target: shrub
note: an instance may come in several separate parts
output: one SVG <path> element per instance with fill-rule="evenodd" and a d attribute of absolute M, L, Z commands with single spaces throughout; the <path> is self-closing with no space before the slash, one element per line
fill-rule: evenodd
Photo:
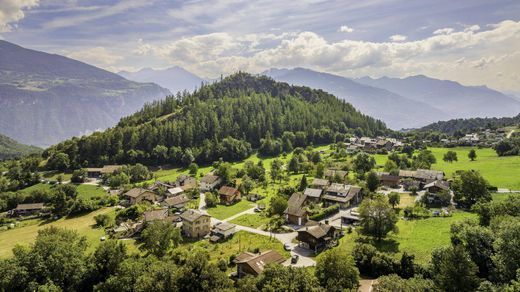
<path fill-rule="evenodd" d="M 100 214 L 93 217 L 98 227 L 107 227 L 112 225 L 113 221 L 111 217 L 109 215 L 105 214 Z"/>
<path fill-rule="evenodd" d="M 338 204 L 334 204 L 334 205 L 328 207 L 322 210 L 318 213 L 312 214 L 314 215 L 309 216 L 309 219 L 316 221 L 322 220 L 324 218 L 328 216 L 336 213 L 339 212 L 339 206 Z"/>

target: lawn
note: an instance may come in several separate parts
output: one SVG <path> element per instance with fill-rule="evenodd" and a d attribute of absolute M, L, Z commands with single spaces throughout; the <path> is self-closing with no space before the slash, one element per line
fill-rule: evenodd
<path fill-rule="evenodd" d="M 219 259 L 222 259 L 229 263 L 230 255 L 238 255 L 243 252 L 248 251 L 253 251 L 257 248 L 261 251 L 272 249 L 277 251 L 289 259 L 289 253 L 283 249 L 282 243 L 275 239 L 265 236 L 247 232 L 245 231 L 239 231 L 231 238 L 224 242 L 213 244 L 206 240 L 202 240 L 195 242 L 186 242 L 181 244 L 180 248 L 192 249 L 196 247 L 205 249 L 210 253 L 210 261 L 217 263 Z M 231 272 L 235 268 L 231 267 L 228 267 L 228 272 Z"/>
<path fill-rule="evenodd" d="M 211 216 L 221 220 L 228 218 L 236 214 L 244 211 L 253 207 L 255 206 L 250 202 L 244 199 L 239 202 L 235 204 L 230 206 L 220 205 L 220 204 L 213 208 L 208 208 L 207 211 Z"/>
<path fill-rule="evenodd" d="M 76 230 L 81 235 L 86 236 L 89 246 L 87 251 L 91 252 L 96 248 L 100 241 L 100 237 L 106 235 L 103 229 L 92 228 L 95 223 L 93 217 L 99 214 L 110 214 L 114 212 L 114 208 L 104 208 L 85 215 L 68 219 L 63 218 L 50 223 L 45 223 L 41 220 L 34 220 L 34 224 L 5 231 L 0 232 L 0 258 L 5 258 L 12 255 L 12 249 L 16 244 L 27 245 L 33 242 L 37 236 L 38 230 L 52 226 Z"/>
<path fill-rule="evenodd" d="M 97 197 L 103 197 L 108 194 L 107 193 L 103 188 L 96 185 L 92 185 L 81 184 L 77 186 L 78 197 L 85 199 L 91 199 Z"/>
<path fill-rule="evenodd" d="M 405 251 L 410 254 L 414 255 L 417 262 L 421 264 L 427 264 L 431 257 L 431 252 L 438 247 L 450 244 L 450 226 L 454 223 L 468 218 L 473 219 L 477 218 L 477 214 L 456 210 L 451 217 L 435 217 L 424 219 L 407 221 L 400 219 L 397 224 L 399 231 L 397 234 L 390 233 L 381 243 L 375 243 L 375 245 L 380 251 L 394 253 L 396 257 L 400 257 L 401 253 Z M 340 241 L 339 248 L 346 253 L 351 254 L 353 247 L 357 241 L 367 241 L 366 237 L 359 235 L 355 230 L 353 232 L 344 236 Z"/>
<path fill-rule="evenodd" d="M 32 192 L 32 191 L 41 190 L 51 190 L 51 189 L 53 185 L 49 184 L 39 183 L 32 186 L 25 188 L 19 191 L 22 193 L 24 193 L 28 194 Z"/>
<path fill-rule="evenodd" d="M 267 217 L 257 213 L 253 214 L 245 214 L 234 219 L 229 222 L 231 223 L 249 227 L 254 228 L 258 228 L 268 223 L 270 219 Z"/>

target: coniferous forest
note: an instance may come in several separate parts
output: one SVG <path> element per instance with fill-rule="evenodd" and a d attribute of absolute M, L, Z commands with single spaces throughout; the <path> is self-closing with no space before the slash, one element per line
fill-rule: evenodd
<path fill-rule="evenodd" d="M 350 134 L 371 136 L 385 134 L 389 132 L 384 123 L 362 114 L 351 105 L 323 91 L 277 82 L 268 77 L 251 75 L 239 72 L 212 84 L 202 84 L 200 88 L 191 94 L 185 92 L 144 106 L 140 111 L 121 120 L 118 125 L 106 131 L 65 141 L 46 150 L 43 155 L 51 160 L 57 157 L 68 159 L 71 168 L 110 163 L 137 163 L 152 164 L 169 163 L 186 165 L 192 162 L 205 163 L 221 158 L 227 161 L 232 161 L 242 159 L 250 155 L 253 149 L 259 149 L 262 154 L 277 154 L 298 147 L 340 141 Z"/>

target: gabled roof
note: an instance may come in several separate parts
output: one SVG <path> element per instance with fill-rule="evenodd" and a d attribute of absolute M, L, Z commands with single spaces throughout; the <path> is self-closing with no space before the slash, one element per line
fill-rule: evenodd
<path fill-rule="evenodd" d="M 221 178 L 218 176 L 214 175 L 210 175 L 208 174 L 201 178 L 201 182 L 208 183 L 208 184 L 212 184 L 219 180 Z"/>
<path fill-rule="evenodd" d="M 163 202 L 166 205 L 171 206 L 175 206 L 184 204 L 190 201 L 189 200 L 185 194 L 181 194 L 181 195 L 166 198 Z"/>
<path fill-rule="evenodd" d="M 218 190 L 219 195 L 227 197 L 232 197 L 236 195 L 239 191 L 236 188 L 228 186 L 223 186 Z"/>
<path fill-rule="evenodd" d="M 425 185 L 424 188 L 436 187 L 440 188 L 444 190 L 449 190 L 449 183 L 445 181 L 437 180 Z"/>
<path fill-rule="evenodd" d="M 306 195 L 299 192 L 292 194 L 288 201 L 288 206 L 284 213 L 290 215 L 297 216 L 299 217 L 304 215 L 306 211 L 304 209 L 304 204 L 307 196 Z"/>
<path fill-rule="evenodd" d="M 347 194 L 350 189 L 350 187 L 352 186 L 338 183 L 333 183 L 325 190 L 328 192 L 344 194 Z"/>
<path fill-rule="evenodd" d="M 178 187 L 172 187 L 174 188 L 170 188 L 167 190 L 169 194 L 174 195 L 174 196 L 180 194 L 184 192 L 184 190 L 182 188 Z"/>
<path fill-rule="evenodd" d="M 329 181 L 325 179 L 315 178 L 314 178 L 311 185 L 318 186 L 327 186 L 329 185 Z"/>
<path fill-rule="evenodd" d="M 183 220 L 190 222 L 193 222 L 197 220 L 201 217 L 205 216 L 209 217 L 209 215 L 203 213 L 197 210 L 190 209 L 182 213 L 180 216 L 182 219 Z"/>
<path fill-rule="evenodd" d="M 221 222 L 221 223 L 215 225 L 214 228 L 215 230 L 222 231 L 227 231 L 236 227 L 236 225 L 229 223 L 225 222 Z"/>
<path fill-rule="evenodd" d="M 251 256 L 251 253 L 240 254 L 237 258 L 242 258 L 242 260 L 235 262 L 242 264 L 247 264 L 258 276 L 263 271 L 265 266 L 269 264 L 274 263 L 280 264 L 285 261 L 284 257 L 275 250 L 267 250 L 267 251 Z"/>
<path fill-rule="evenodd" d="M 322 224 L 320 223 L 316 224 L 312 222 L 308 222 L 311 224 L 306 225 L 305 229 L 298 230 L 298 233 L 307 233 L 316 239 L 325 238 L 331 229 L 335 229 L 334 227 L 326 224 Z"/>
<path fill-rule="evenodd" d="M 136 198 L 145 193 L 150 193 L 155 194 L 155 193 L 149 190 L 142 188 L 133 188 L 124 194 L 124 196 L 135 198 Z"/>
<path fill-rule="evenodd" d="M 144 221 L 147 222 L 153 221 L 156 220 L 162 220 L 168 217 L 168 210 L 166 209 L 159 209 L 157 210 L 152 210 L 144 212 Z"/>
<path fill-rule="evenodd" d="M 26 204 L 18 204 L 16 208 L 14 209 L 19 211 L 26 210 L 32 210 L 41 209 L 44 207 L 44 203 L 30 203 Z"/>
<path fill-rule="evenodd" d="M 123 166 L 120 165 L 104 165 L 100 172 L 103 174 L 110 174 L 119 169 Z"/>
<path fill-rule="evenodd" d="M 320 198 L 320 197 L 322 193 L 322 189 L 306 188 L 304 192 L 304 195 L 308 196 L 306 197 L 316 198 Z"/>

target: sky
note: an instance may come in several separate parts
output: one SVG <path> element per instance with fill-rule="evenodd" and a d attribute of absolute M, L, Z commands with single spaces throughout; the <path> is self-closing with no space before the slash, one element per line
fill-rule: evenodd
<path fill-rule="evenodd" d="M 349 77 L 380 76 L 401 77 L 421 74 L 440 79 L 454 80 L 466 85 L 483 85 L 509 93 L 520 94 L 520 0 L 416 0 L 349 0 L 331 1 L 309 0 L 290 1 L 274 0 L 217 0 L 213 1 L 123 0 L 0 0 L 0 38 L 28 48 L 65 55 L 114 72 L 122 70 L 135 71 L 147 67 L 159 69 L 174 66 L 180 66 L 204 78 L 214 78 L 241 70 L 258 74 L 270 68 L 285 68 L 302 67 Z"/>

